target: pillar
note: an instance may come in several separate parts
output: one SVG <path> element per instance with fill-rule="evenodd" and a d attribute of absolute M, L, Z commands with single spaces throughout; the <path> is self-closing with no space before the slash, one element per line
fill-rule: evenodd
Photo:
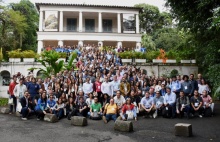
<path fill-rule="evenodd" d="M 118 48 L 121 47 L 122 49 L 122 42 L 120 41 L 117 42 L 117 46 Z"/>
<path fill-rule="evenodd" d="M 63 30 L 63 11 L 60 11 L 60 17 L 59 21 L 60 19 L 59 24 L 59 31 L 62 32 Z"/>
<path fill-rule="evenodd" d="M 40 11 L 39 24 L 39 31 L 43 31 L 43 11 L 41 9 Z"/>
<path fill-rule="evenodd" d="M 99 12 L 98 19 L 98 32 L 102 32 L 102 14 L 103 13 Z"/>
<path fill-rule="evenodd" d="M 136 14 L 136 32 L 138 35 L 140 31 L 139 28 L 139 14 Z"/>
<path fill-rule="evenodd" d="M 79 41 L 78 42 L 78 46 L 82 47 L 83 45 L 83 41 L 81 40 Z"/>
<path fill-rule="evenodd" d="M 83 20 L 82 13 L 80 10 L 79 15 L 79 32 L 82 32 L 83 24 L 82 26 L 83 21 L 82 23 Z"/>
<path fill-rule="evenodd" d="M 99 45 L 102 47 L 103 47 L 103 42 L 101 41 L 99 41 L 98 44 Z"/>
<path fill-rule="evenodd" d="M 42 40 L 38 40 L 38 48 L 37 53 L 40 54 L 43 47 L 43 41 Z"/>
<path fill-rule="evenodd" d="M 60 40 L 59 39 L 58 44 L 61 48 L 63 46 L 63 42 L 64 41 Z"/>
<path fill-rule="evenodd" d="M 118 29 L 118 33 L 121 33 L 121 13 L 118 13 L 117 16 Z"/>

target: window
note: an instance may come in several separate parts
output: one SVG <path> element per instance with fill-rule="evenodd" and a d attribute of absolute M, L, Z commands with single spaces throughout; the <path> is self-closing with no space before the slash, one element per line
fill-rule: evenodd
<path fill-rule="evenodd" d="M 112 20 L 106 19 L 104 19 L 103 22 L 103 32 L 112 32 Z"/>
<path fill-rule="evenodd" d="M 67 21 L 67 31 L 76 31 L 77 27 L 77 19 L 73 18 L 68 18 Z"/>
<path fill-rule="evenodd" d="M 95 32 L 95 20 L 93 19 L 85 19 L 85 31 L 88 32 Z"/>

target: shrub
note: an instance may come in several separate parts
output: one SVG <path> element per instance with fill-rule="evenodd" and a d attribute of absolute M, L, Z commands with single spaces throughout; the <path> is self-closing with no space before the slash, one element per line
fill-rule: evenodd
<path fill-rule="evenodd" d="M 7 53 L 9 58 L 21 58 L 22 57 L 21 50 L 22 49 L 18 49 L 16 50 L 8 51 Z"/>
<path fill-rule="evenodd" d="M 148 51 L 145 56 L 146 56 L 146 59 L 150 61 L 152 61 L 152 60 L 157 58 L 160 54 L 160 51 L 158 50 L 150 50 L 152 51 Z"/>
<path fill-rule="evenodd" d="M 21 54 L 23 58 L 36 58 L 37 56 L 37 54 L 32 50 L 24 50 L 26 51 L 22 51 Z"/>
<path fill-rule="evenodd" d="M 62 58 L 66 58 L 67 57 L 67 53 L 63 52 L 59 52 L 59 57 Z"/>
<path fill-rule="evenodd" d="M 8 103 L 8 98 L 0 98 L 0 106 L 6 106 Z"/>

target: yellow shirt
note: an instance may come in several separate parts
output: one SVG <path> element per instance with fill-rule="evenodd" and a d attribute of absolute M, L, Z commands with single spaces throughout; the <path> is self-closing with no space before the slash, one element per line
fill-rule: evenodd
<path fill-rule="evenodd" d="M 110 105 L 112 104 L 106 104 L 105 108 L 106 112 L 106 114 L 117 114 L 117 112 L 118 108 L 116 104 Z"/>

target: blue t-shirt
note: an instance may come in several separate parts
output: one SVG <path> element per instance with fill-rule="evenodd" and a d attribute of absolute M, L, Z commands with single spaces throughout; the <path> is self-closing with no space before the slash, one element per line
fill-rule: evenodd
<path fill-rule="evenodd" d="M 47 103 L 50 108 L 54 107 L 56 103 L 54 100 L 48 100 Z"/>
<path fill-rule="evenodd" d="M 40 98 L 38 101 L 37 106 L 36 104 L 35 110 L 42 110 L 42 111 L 46 109 L 47 104 L 48 103 Z"/>
<path fill-rule="evenodd" d="M 35 97 L 37 95 L 40 88 L 41 87 L 37 84 L 36 83 L 30 82 L 27 87 L 29 94 L 30 92 L 31 97 Z"/>

